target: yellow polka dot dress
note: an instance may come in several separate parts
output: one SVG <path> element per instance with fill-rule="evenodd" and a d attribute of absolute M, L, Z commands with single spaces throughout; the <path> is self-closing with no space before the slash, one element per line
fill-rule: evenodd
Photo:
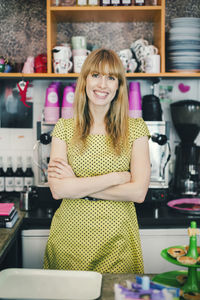
<path fill-rule="evenodd" d="M 95 201 L 83 199 L 63 199 L 61 204 L 55 213 L 51 223 L 50 233 L 46 248 L 44 259 L 44 269 L 51 269 L 78 270 L 96 271 L 102 273 L 143 273 L 143 262 L 140 242 L 138 225 L 134 203 L 130 202 L 102 200 Z M 54 136 L 66 141 L 68 150 L 68 161 L 77 177 L 83 177 L 96 176 L 112 172 L 126 171 L 130 171 L 131 149 L 134 140 L 140 137 L 150 135 L 145 123 L 142 118 L 135 119 L 129 118 L 129 128 L 130 134 L 128 151 L 123 150 L 121 154 L 117 156 L 112 150 L 111 141 L 109 137 L 105 135 L 89 135 L 87 139 L 87 150 L 81 155 L 75 145 L 70 142 L 73 134 L 73 119 L 60 119 L 54 128 L 53 135 Z"/>

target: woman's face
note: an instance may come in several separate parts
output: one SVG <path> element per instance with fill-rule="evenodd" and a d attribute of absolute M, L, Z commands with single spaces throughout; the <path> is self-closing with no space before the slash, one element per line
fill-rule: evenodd
<path fill-rule="evenodd" d="M 102 74 L 100 73 L 92 73 L 87 76 L 86 83 L 86 92 L 88 97 L 89 105 L 96 106 L 103 106 L 109 108 L 111 103 L 111 102 L 115 96 L 118 88 L 119 83 L 118 78 L 115 77 L 111 75 Z"/>

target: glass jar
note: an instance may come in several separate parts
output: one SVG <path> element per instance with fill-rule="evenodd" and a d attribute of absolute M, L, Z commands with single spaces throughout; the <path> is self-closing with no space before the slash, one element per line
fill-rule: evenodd
<path fill-rule="evenodd" d="M 137 6 L 144 6 L 145 4 L 145 0 L 134 0 L 134 5 Z"/>

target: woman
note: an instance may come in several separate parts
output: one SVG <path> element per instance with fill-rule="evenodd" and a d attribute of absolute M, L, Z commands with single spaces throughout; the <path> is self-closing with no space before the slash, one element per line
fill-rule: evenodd
<path fill-rule="evenodd" d="M 61 118 L 56 125 L 53 134 L 50 161 L 48 169 L 48 178 L 51 191 L 54 199 L 64 199 L 53 217 L 44 260 L 44 268 L 55 269 L 80 270 L 91 270 L 103 273 L 143 273 L 143 264 L 137 219 L 134 204 L 134 202 L 143 203 L 148 188 L 150 175 L 150 166 L 148 140 L 149 131 L 142 119 L 128 119 L 128 101 L 126 80 L 123 66 L 120 59 L 116 53 L 110 50 L 98 49 L 90 54 L 85 61 L 78 79 L 75 95 L 74 118 L 66 120 Z"/>

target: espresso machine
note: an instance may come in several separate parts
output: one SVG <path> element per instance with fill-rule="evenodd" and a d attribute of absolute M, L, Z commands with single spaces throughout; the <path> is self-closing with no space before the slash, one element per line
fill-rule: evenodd
<path fill-rule="evenodd" d="M 175 148 L 175 153 L 176 157 L 174 175 L 172 182 L 172 190 L 173 196 L 178 197 L 196 197 L 200 192 L 200 146 L 197 146 L 194 142 L 200 130 L 200 102 L 193 100 L 181 100 L 170 105 L 172 120 L 177 133 L 181 141 Z"/>

